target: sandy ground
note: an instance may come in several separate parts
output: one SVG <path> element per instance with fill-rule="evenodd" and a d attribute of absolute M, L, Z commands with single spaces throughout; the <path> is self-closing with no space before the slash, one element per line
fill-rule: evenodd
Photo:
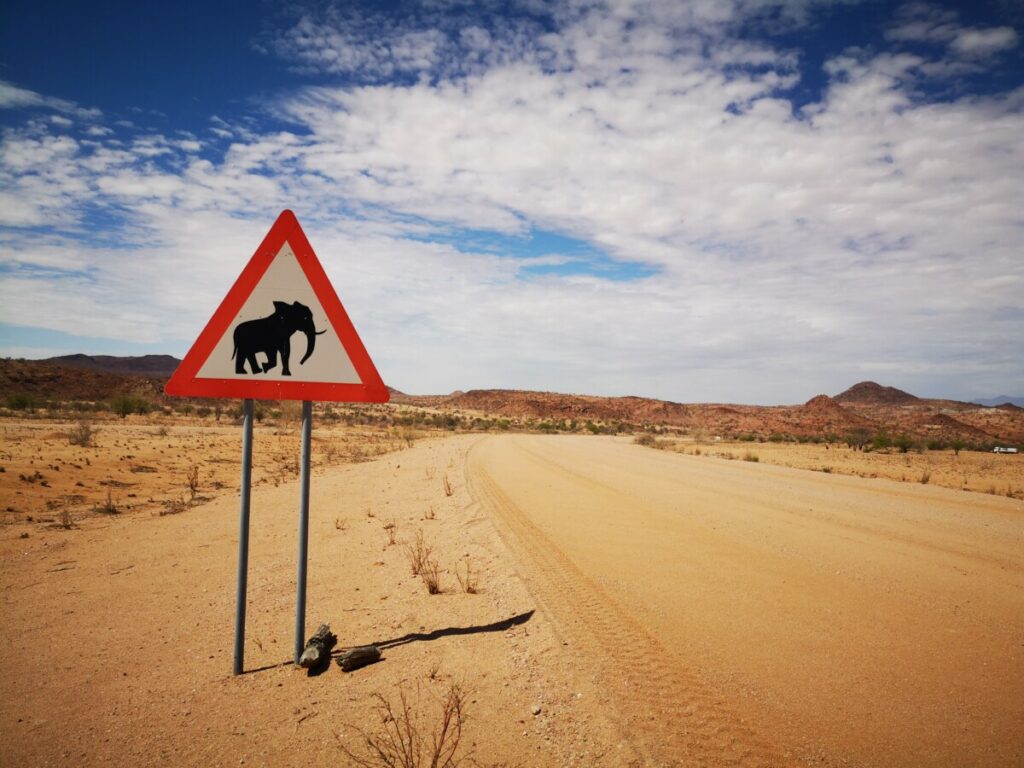
<path fill-rule="evenodd" d="M 1022 765 L 1024 754 L 1024 504 L 1017 500 L 911 484 L 828 475 L 746 462 L 727 462 L 655 451 L 620 442 L 518 436 L 489 440 L 470 455 L 471 487 L 495 513 L 533 591 L 570 638 L 583 643 L 621 692 L 624 720 L 644 755 L 656 761 L 680 760 L 682 764 L 782 764 L 793 761 L 831 765 Z"/>
<path fill-rule="evenodd" d="M 474 753 L 483 765 L 628 765 L 636 753 L 605 713 L 597 672 L 570 651 L 536 607 L 495 529 L 464 487 L 465 454 L 479 436 L 425 441 L 375 460 L 317 472 L 312 480 L 307 630 L 328 621 L 343 646 L 380 643 L 385 655 L 380 663 L 345 675 L 335 666 L 313 678 L 290 664 L 294 635 L 297 483 L 264 484 L 253 490 L 245 675 L 231 677 L 238 514 L 237 496 L 229 492 L 178 515 L 132 514 L 84 516 L 71 531 L 35 522 L 6 525 L 0 540 L 3 632 L 0 638 L 0 764 L 7 766 L 76 765 L 203 765 L 332 766 L 348 764 L 338 742 L 359 749 L 354 727 L 376 731 L 372 694 L 381 693 L 395 703 L 404 690 L 427 737 L 439 718 L 439 701 L 453 681 L 469 691 L 462 754 Z M 442 595 L 431 595 L 410 570 L 404 547 L 420 530 L 441 566 Z M 478 594 L 462 592 L 454 573 L 469 563 L 479 586 Z M 390 523 L 395 525 L 396 544 L 388 545 Z"/>
<path fill-rule="evenodd" d="M 293 643 L 297 485 L 281 467 L 294 433 L 256 429 L 281 454 L 264 453 L 253 498 L 245 675 L 230 675 L 237 538 L 237 495 L 229 486 L 178 515 L 158 516 L 160 493 L 143 484 L 161 473 L 135 473 L 140 507 L 119 515 L 82 514 L 70 531 L 11 510 L 0 532 L 0 765 L 347 765 L 341 744 L 359 749 L 354 727 L 376 731 L 372 694 L 406 694 L 425 733 L 435 724 L 441 697 L 453 681 L 470 691 L 463 748 L 485 765 L 558 766 L 721 765 L 1019 765 L 1024 759 L 1024 631 L 1024 507 L 1019 499 L 649 450 L 624 439 L 498 435 L 424 440 L 364 463 L 322 467 L 313 475 L 307 630 L 328 621 L 344 646 L 379 642 L 385 659 L 349 675 L 334 667 L 312 678 L 289 663 Z M 11 477 L 35 466 L 87 467 L 108 461 L 100 448 L 89 465 L 26 437 L 5 443 L 4 505 L 38 504 L 48 490 Z M 405 548 L 420 531 L 442 568 L 442 595 L 430 595 L 409 567 Z M 454 575 L 474 570 L 480 592 L 465 593 Z M 183 444 L 172 456 L 179 463 L 211 456 Z M 81 469 L 79 480 L 99 492 L 96 477 Z M 141 439 L 127 454 L 153 450 Z M 177 478 L 165 493 L 181 493 Z"/>
<path fill-rule="evenodd" d="M 988 452 L 943 450 L 902 452 L 894 448 L 868 452 L 855 450 L 843 444 L 809 444 L 682 440 L 669 438 L 657 440 L 655 447 L 691 455 L 700 455 L 731 460 L 746 460 L 829 473 L 842 474 L 866 478 L 882 478 L 904 482 L 938 486 L 1024 500 L 1024 454 L 997 454 Z"/>

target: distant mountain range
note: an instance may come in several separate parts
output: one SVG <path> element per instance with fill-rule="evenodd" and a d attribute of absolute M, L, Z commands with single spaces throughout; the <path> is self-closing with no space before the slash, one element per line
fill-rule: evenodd
<path fill-rule="evenodd" d="M 51 364 L 119 374 L 160 378 L 169 378 L 182 360 L 169 355 L 122 356 L 73 354 L 44 359 L 39 361 Z"/>
<path fill-rule="evenodd" d="M 1024 396 L 1013 396 L 1001 395 L 997 397 L 985 399 L 976 399 L 970 402 L 975 404 L 989 407 L 993 407 L 1009 403 L 1018 407 L 1024 408 Z"/>
<path fill-rule="evenodd" d="M 413 396 L 391 389 L 392 403 L 462 414 L 485 414 L 508 419 L 512 425 L 562 424 L 583 430 L 609 425 L 648 427 L 655 425 L 684 429 L 699 434 L 766 439 L 775 436 L 821 437 L 886 431 L 892 434 L 908 434 L 927 441 L 965 440 L 978 446 L 1000 441 L 1024 445 L 1024 398 L 1001 397 L 976 403 L 924 398 L 866 380 L 833 397 L 818 395 L 801 405 L 759 406 L 713 403 L 684 404 L 641 397 L 607 397 L 512 390 L 474 390 L 434 396 Z M 181 361 L 167 354 L 127 357 L 75 354 L 40 360 L 0 360 L 0 401 L 22 394 L 39 399 L 101 401 L 119 394 L 135 394 L 168 406 L 177 399 L 164 396 L 163 385 Z"/>

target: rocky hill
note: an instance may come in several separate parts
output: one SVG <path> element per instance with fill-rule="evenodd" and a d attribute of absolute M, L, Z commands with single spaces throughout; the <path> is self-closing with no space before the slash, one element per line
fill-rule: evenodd
<path fill-rule="evenodd" d="M 0 399 L 5 400 L 13 396 L 26 395 L 36 400 L 77 401 L 94 401 L 105 400 L 118 395 L 132 395 L 154 399 L 162 398 L 163 380 L 151 377 L 108 372 L 70 365 L 62 365 L 46 361 L 0 359 Z"/>
<path fill-rule="evenodd" d="M 864 381 L 856 384 L 834 397 L 837 402 L 845 404 L 870 405 L 905 405 L 918 403 L 920 398 L 893 387 L 883 386 L 871 381 Z"/>

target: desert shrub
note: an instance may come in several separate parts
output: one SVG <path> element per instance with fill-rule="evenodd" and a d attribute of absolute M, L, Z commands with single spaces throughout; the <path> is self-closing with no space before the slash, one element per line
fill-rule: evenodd
<path fill-rule="evenodd" d="M 69 444 L 84 447 L 92 446 L 94 436 L 97 431 L 87 421 L 79 421 L 67 434 Z"/>
<path fill-rule="evenodd" d="M 759 462 L 759 456 L 752 452 L 748 451 L 743 454 L 743 461 L 752 462 Z"/>
<path fill-rule="evenodd" d="M 916 441 L 905 433 L 902 433 L 892 440 L 892 444 L 902 453 L 906 453 L 917 445 Z"/>
<path fill-rule="evenodd" d="M 656 440 L 653 434 L 645 433 L 636 436 L 633 441 L 635 444 L 643 446 L 655 446 Z"/>
<path fill-rule="evenodd" d="M 924 470 L 919 480 L 920 484 L 928 484 L 930 480 L 931 474 L 929 470 Z"/>
<path fill-rule="evenodd" d="M 122 418 L 132 414 L 144 414 L 148 413 L 152 410 L 152 406 L 148 401 L 143 398 L 130 395 L 120 395 L 115 397 L 110 401 L 109 406 L 110 410 L 118 415 Z"/>
<path fill-rule="evenodd" d="M 432 726 L 425 722 L 426 706 L 411 703 L 405 689 L 400 689 L 396 705 L 379 693 L 373 694 L 378 724 L 377 732 L 371 733 L 355 727 L 358 747 L 352 748 L 339 738 L 339 747 L 351 764 L 363 768 L 456 768 L 470 759 L 470 755 L 458 755 L 466 717 L 465 708 L 466 696 L 460 687 L 452 684 L 440 704 L 436 723 Z"/>
<path fill-rule="evenodd" d="M 383 527 L 387 535 L 387 545 L 390 546 L 396 544 L 397 528 L 397 523 L 394 518 L 384 522 Z"/>
<path fill-rule="evenodd" d="M 40 405 L 39 399 L 28 393 L 16 393 L 8 396 L 5 401 L 6 407 L 11 410 L 25 410 L 32 411 L 41 406 Z"/>
<path fill-rule="evenodd" d="M 871 440 L 870 447 L 874 450 L 886 449 L 892 446 L 892 440 L 884 430 L 879 430 Z"/>
<path fill-rule="evenodd" d="M 858 427 L 849 431 L 843 439 L 849 447 L 855 449 L 863 449 L 869 443 L 871 436 L 869 430 L 862 427 Z"/>
<path fill-rule="evenodd" d="M 197 415 L 201 418 L 205 418 L 209 416 L 212 412 L 211 408 L 207 406 L 200 406 L 196 411 Z"/>

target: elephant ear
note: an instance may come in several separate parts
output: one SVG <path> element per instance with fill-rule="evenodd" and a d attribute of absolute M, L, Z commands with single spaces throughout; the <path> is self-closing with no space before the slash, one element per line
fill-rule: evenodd
<path fill-rule="evenodd" d="M 275 307 L 275 313 L 282 315 L 286 315 L 290 309 L 290 305 L 285 302 L 279 301 L 274 301 L 273 303 Z"/>

